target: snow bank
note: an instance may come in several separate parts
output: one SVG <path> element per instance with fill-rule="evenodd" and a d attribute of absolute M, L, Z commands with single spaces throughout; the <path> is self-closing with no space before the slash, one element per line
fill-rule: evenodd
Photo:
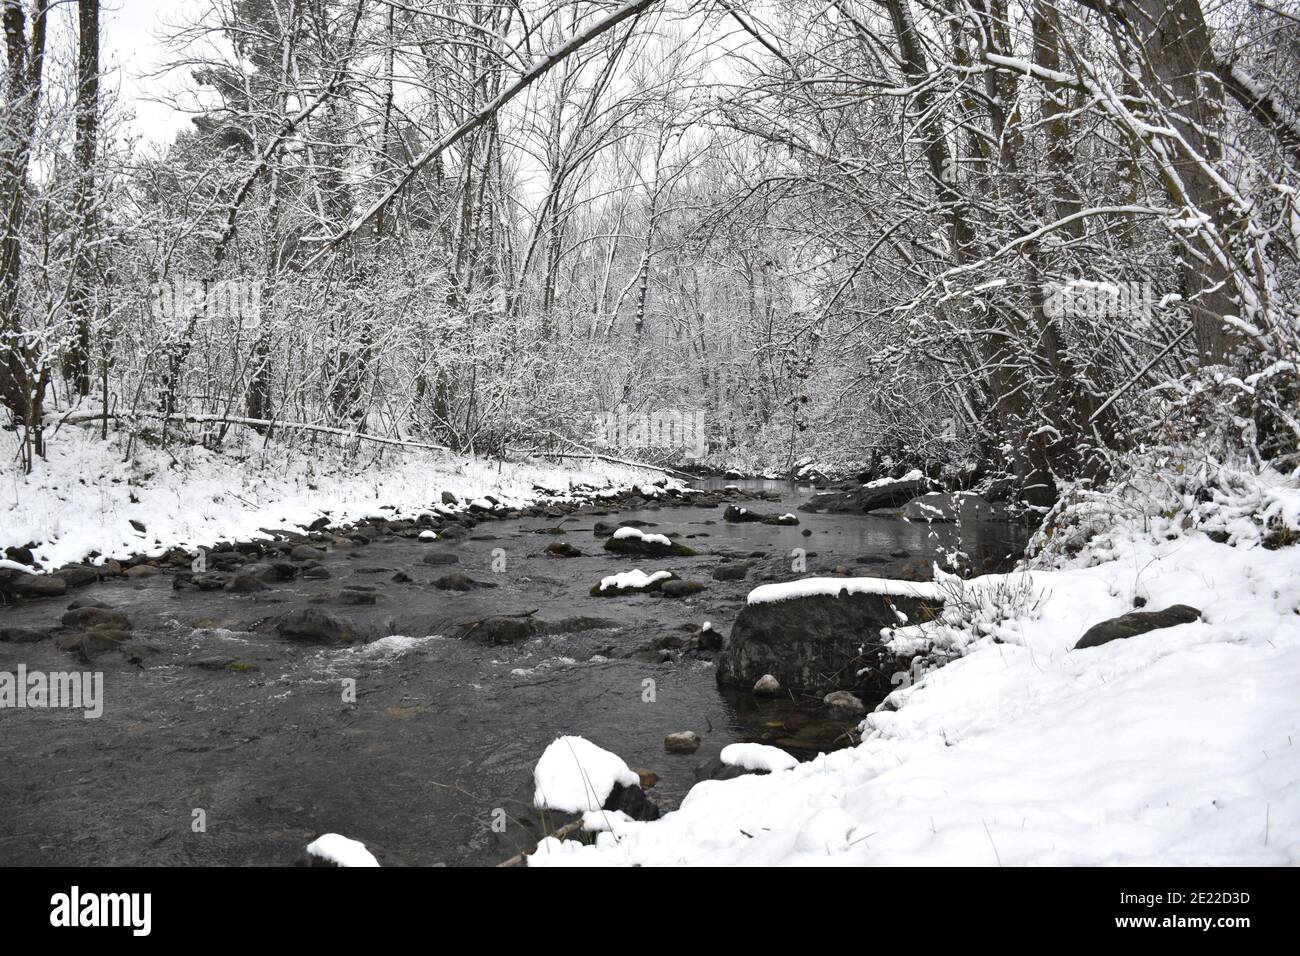
<path fill-rule="evenodd" d="M 380 867 L 379 863 L 366 847 L 364 843 L 333 833 L 326 833 L 307 846 L 306 853 L 341 867 Z"/>
<path fill-rule="evenodd" d="M 454 510 L 434 504 L 444 489 L 466 502 L 488 493 L 512 509 L 532 501 L 568 501 L 591 495 L 590 488 L 620 489 L 651 482 L 655 473 L 597 460 L 575 468 L 534 461 L 511 463 L 410 450 L 386 450 L 380 460 L 349 461 L 327 449 L 317 449 L 313 456 L 274 444 L 232 445 L 225 453 L 177 444 L 167 450 L 138 445 L 133 462 L 125 463 L 118 441 L 101 442 L 91 430 L 66 425 L 50 443 L 47 460 L 38 460 L 31 475 L 21 475 L 11 458 L 0 466 L 0 549 L 36 542 L 35 556 L 47 570 L 99 554 L 97 561 L 143 553 L 157 556 L 174 547 L 208 547 L 222 540 L 246 540 L 266 537 L 258 529 L 307 525 L 327 511 L 334 527 L 370 517 L 408 518 L 433 509 L 447 515 Z M 146 526 L 142 534 L 130 525 L 132 518 Z"/>
<path fill-rule="evenodd" d="M 853 594 L 876 594 L 894 597 L 911 597 L 934 601 L 944 601 L 945 592 L 936 584 L 867 577 L 811 577 L 792 581 L 759 586 L 750 592 L 747 601 L 750 605 L 774 602 L 812 596 L 837 596 L 842 592 Z"/>
<path fill-rule="evenodd" d="M 537 807 L 573 813 L 600 810 L 616 785 L 639 786 L 640 780 L 617 755 L 605 750 L 578 736 L 562 736 L 553 741 L 543 753 L 534 770 L 535 791 L 533 804 Z"/>
<path fill-rule="evenodd" d="M 1022 578 L 1033 610 L 990 620 L 968 636 L 964 655 L 894 692 L 884 709 L 867 716 L 860 746 L 817 757 L 785 772 L 697 784 L 676 811 L 653 823 L 601 835 L 593 848 L 572 844 L 532 859 L 530 865 L 622 864 L 1087 865 L 1300 865 L 1300 574 L 1300 547 L 1229 546 L 1190 528 L 1175 535 L 1170 526 L 1141 515 L 1128 525 L 1112 520 L 1108 533 L 1070 566 L 1035 570 L 982 583 L 970 593 L 1001 594 Z M 1202 620 L 1082 650 L 1072 648 L 1088 627 L 1142 605 L 1154 611 L 1179 602 L 1201 609 Z M 1293 497 L 1294 481 L 1262 490 L 1258 500 L 1282 515 Z M 1212 507 L 1242 524 L 1241 503 L 1225 499 Z"/>

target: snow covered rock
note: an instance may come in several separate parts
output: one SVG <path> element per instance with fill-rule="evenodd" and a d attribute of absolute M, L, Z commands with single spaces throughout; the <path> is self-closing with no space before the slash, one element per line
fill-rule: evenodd
<path fill-rule="evenodd" d="M 662 570 L 648 574 L 639 569 L 608 576 L 602 579 L 597 585 L 593 586 L 590 592 L 593 596 L 614 597 L 627 594 L 644 593 L 659 589 L 665 582 L 676 579 L 676 575 L 672 571 Z"/>
<path fill-rule="evenodd" d="M 1075 650 L 1098 646 L 1115 640 L 1128 638 L 1155 630 L 1198 621 L 1202 613 L 1197 609 L 1187 605 L 1177 604 L 1159 611 L 1135 611 L 1096 624 L 1089 628 L 1075 645 Z"/>
<path fill-rule="evenodd" d="M 604 548 L 612 553 L 651 556 L 693 556 L 696 552 L 692 549 L 674 542 L 665 535 L 645 533 L 634 527 L 621 527 L 606 540 Z"/>
<path fill-rule="evenodd" d="M 364 842 L 348 838 L 336 833 L 328 833 L 319 837 L 305 848 L 304 855 L 297 865 L 320 867 L 380 867 L 379 861 Z"/>
<path fill-rule="evenodd" d="M 869 578 L 812 578 L 755 588 L 724 643 L 718 664 L 718 680 L 721 685 L 748 689 L 763 675 L 772 675 L 785 689 L 822 695 L 849 687 L 882 694 L 890 692 L 889 674 L 872 670 L 860 679 L 857 673 L 874 662 L 863 658 L 863 650 L 881 645 L 881 628 L 929 620 L 942 609 L 942 594 L 935 585 Z"/>
<path fill-rule="evenodd" d="M 658 807 L 646 798 L 640 786 L 641 778 L 619 757 L 578 736 L 562 736 L 553 741 L 543 753 L 534 770 L 534 807 L 578 814 L 598 810 L 622 811 L 635 820 L 658 819 Z"/>
<path fill-rule="evenodd" d="M 739 767 L 752 772 L 765 773 L 777 773 L 792 769 L 798 765 L 797 759 L 785 751 L 776 747 L 754 743 L 734 743 L 723 748 L 720 755 L 721 762 L 728 766 Z"/>

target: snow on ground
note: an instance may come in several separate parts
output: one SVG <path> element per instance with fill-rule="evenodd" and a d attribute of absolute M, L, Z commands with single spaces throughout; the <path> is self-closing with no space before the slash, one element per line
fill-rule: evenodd
<path fill-rule="evenodd" d="M 977 589 L 1016 597 L 1018 611 L 1002 619 L 983 617 L 957 659 L 899 690 L 863 723 L 863 743 L 780 772 L 698 784 L 675 811 L 654 823 L 616 822 L 590 846 L 548 839 L 530 860 L 531 865 L 603 864 L 1298 865 L 1300 856 L 1300 547 L 1229 546 L 1189 527 L 1195 521 L 1145 519 L 1098 539 L 1069 566 L 982 579 Z M 1202 620 L 1078 651 L 1071 648 L 1091 625 L 1134 609 L 1143 600 L 1148 611 L 1183 602 L 1202 610 Z M 1294 481 L 1290 491 L 1266 500 L 1294 502 Z"/>
<path fill-rule="evenodd" d="M 412 517 L 433 507 L 445 489 L 465 503 L 490 493 L 508 508 L 541 499 L 562 500 L 582 495 L 582 485 L 609 492 L 657 480 L 659 473 L 598 461 L 562 466 L 540 461 L 505 463 L 417 450 L 392 449 L 348 461 L 327 448 L 312 454 L 272 443 L 264 448 L 260 439 L 241 451 L 217 452 L 177 443 L 165 450 L 137 444 L 133 462 L 125 463 L 119 441 L 101 442 L 90 429 L 67 425 L 50 440 L 47 460 L 38 461 L 31 475 L 22 475 L 11 459 L 0 466 L 0 548 L 37 543 L 34 553 L 46 570 L 82 560 L 92 553 L 121 559 L 140 552 L 159 556 L 172 547 L 208 547 L 219 541 L 265 537 L 258 530 L 308 524 L 328 511 L 335 527 L 367 517 Z M 131 527 L 131 518 L 146 526 L 142 534 Z M 534 490 L 535 485 L 551 490 L 551 497 Z"/>
<path fill-rule="evenodd" d="M 640 779 L 621 758 L 578 736 L 561 736 L 551 743 L 543 753 L 534 770 L 535 791 L 534 802 L 535 807 L 574 813 L 600 810 L 616 785 L 639 786 Z"/>
<path fill-rule="evenodd" d="M 340 867 L 380 867 L 379 863 L 366 847 L 364 843 L 333 833 L 326 833 L 307 846 L 306 852 L 310 855 L 335 864 Z"/>

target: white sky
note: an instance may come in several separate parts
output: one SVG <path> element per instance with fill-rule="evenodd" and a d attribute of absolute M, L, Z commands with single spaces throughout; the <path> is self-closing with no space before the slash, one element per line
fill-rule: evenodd
<path fill-rule="evenodd" d="M 170 32 L 166 25 L 193 24 L 202 14 L 203 0 L 101 0 L 101 67 L 104 72 L 106 91 L 119 90 L 118 106 L 135 115 L 128 125 L 130 132 L 141 137 L 146 144 L 170 142 L 179 131 L 192 128 L 190 113 L 175 109 L 169 100 L 179 94 L 189 93 L 182 99 L 194 102 L 193 84 L 186 70 L 155 76 L 163 66 L 179 54 L 161 39 Z M 717 43 L 725 32 L 733 34 L 727 47 L 749 40 L 742 35 L 736 36 L 734 25 L 726 22 L 708 38 Z M 75 32 L 75 4 L 67 3 L 63 5 L 63 23 L 52 28 Z M 717 58 L 710 71 L 715 78 L 722 68 L 721 56 Z M 669 10 L 680 6 L 670 3 Z"/>
<path fill-rule="evenodd" d="M 136 119 L 131 128 L 147 141 L 167 142 L 178 132 L 191 126 L 189 116 L 155 99 L 181 88 L 180 78 L 152 77 L 148 75 L 159 68 L 169 57 L 169 52 L 159 39 L 163 23 L 181 21 L 187 8 L 193 6 L 185 0 L 104 0 L 101 10 L 101 65 L 109 75 L 108 84 L 119 87 L 121 105 L 135 112 Z"/>

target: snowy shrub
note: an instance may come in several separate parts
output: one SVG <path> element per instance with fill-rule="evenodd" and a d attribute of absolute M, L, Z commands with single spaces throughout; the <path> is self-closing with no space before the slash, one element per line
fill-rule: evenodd
<path fill-rule="evenodd" d="M 1237 458 L 1222 460 L 1188 447 L 1152 449 L 1125 459 L 1106 488 L 1073 487 L 1066 492 L 1030 542 L 1027 552 L 1032 566 L 1043 568 L 1096 564 L 1114 558 L 1116 543 L 1133 536 L 1161 540 L 1199 532 L 1236 547 L 1281 547 L 1300 540 L 1300 483 L 1295 475 L 1284 475 L 1270 466 Z"/>
<path fill-rule="evenodd" d="M 966 579 L 935 568 L 935 582 L 944 597 L 944 609 L 937 619 L 929 622 L 885 629 L 881 632 L 887 649 L 884 657 L 893 659 L 896 670 L 892 683 L 904 689 L 918 683 L 924 674 L 968 653 L 984 639 L 1005 643 L 1020 643 L 1020 627 L 1023 622 L 1035 619 L 1040 608 L 1049 595 L 1036 585 L 1030 572 L 1017 572 Z M 898 704 L 897 693 L 891 697 L 893 707 Z"/>

